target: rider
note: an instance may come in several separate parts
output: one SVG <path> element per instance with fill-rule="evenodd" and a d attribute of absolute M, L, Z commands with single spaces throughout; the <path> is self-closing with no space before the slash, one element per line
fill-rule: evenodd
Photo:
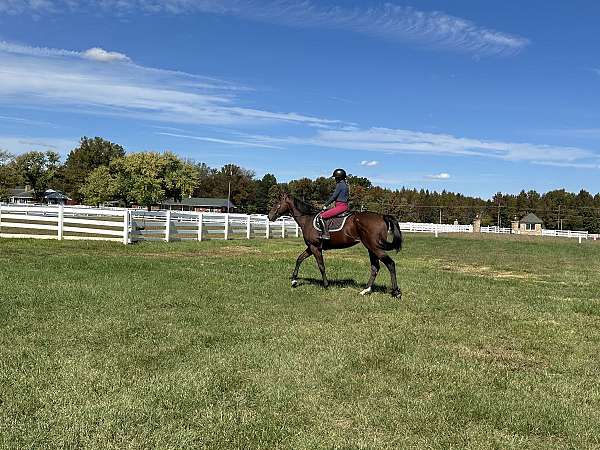
<path fill-rule="evenodd" d="M 332 178 L 335 178 L 336 182 L 335 190 L 323 207 L 321 213 L 317 216 L 319 224 L 322 230 L 321 235 L 321 239 L 330 239 L 329 231 L 323 219 L 329 219 L 349 210 L 348 204 L 349 196 L 349 187 L 346 179 L 347 175 L 344 169 L 337 168 L 333 173 Z M 335 206 L 327 211 L 327 206 L 334 202 L 335 200 Z"/>

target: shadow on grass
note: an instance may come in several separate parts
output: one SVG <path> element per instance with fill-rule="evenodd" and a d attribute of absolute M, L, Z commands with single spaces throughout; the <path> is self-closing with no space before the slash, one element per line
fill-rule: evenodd
<path fill-rule="evenodd" d="M 361 291 L 366 288 L 366 283 L 362 284 L 357 283 L 354 279 L 335 279 L 333 280 L 329 279 L 329 289 L 338 287 L 343 288 L 355 288 Z M 321 287 L 322 287 L 322 279 L 299 277 L 297 287 L 300 287 L 305 284 L 315 285 Z M 372 290 L 374 292 L 380 292 L 384 293 L 387 292 L 387 287 L 374 284 Z"/>

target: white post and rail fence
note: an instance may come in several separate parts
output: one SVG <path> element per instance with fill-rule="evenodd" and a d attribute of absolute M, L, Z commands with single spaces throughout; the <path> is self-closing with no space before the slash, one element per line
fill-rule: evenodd
<path fill-rule="evenodd" d="M 119 242 L 126 244 L 142 241 L 176 241 L 216 239 L 243 239 L 300 237 L 302 231 L 292 218 L 284 217 L 272 222 L 264 215 L 250 215 L 226 213 L 171 211 L 173 210 L 150 211 L 119 208 L 94 208 L 79 206 L 52 206 L 0 205 L 0 237 L 66 240 L 102 240 Z M 403 232 L 440 234 L 455 233 L 474 233 L 474 225 L 458 225 L 426 223 L 400 223 L 400 228 Z M 598 236 L 579 231 L 566 231 L 542 230 L 542 236 L 561 237 L 597 240 Z M 481 233 L 510 234 L 511 228 L 481 227 Z"/>

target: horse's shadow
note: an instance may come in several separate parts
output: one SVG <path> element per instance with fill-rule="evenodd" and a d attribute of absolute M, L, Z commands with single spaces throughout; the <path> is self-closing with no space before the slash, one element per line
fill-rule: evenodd
<path fill-rule="evenodd" d="M 351 288 L 355 288 L 361 290 L 366 289 L 366 283 L 362 284 L 357 283 L 354 279 L 338 279 L 334 280 L 328 280 L 329 283 L 329 287 Z M 297 287 L 299 287 L 305 284 L 320 286 L 323 284 L 322 279 L 311 278 L 303 277 L 299 277 Z M 387 289 L 383 286 L 379 286 L 375 284 L 372 287 L 372 292 L 381 292 L 385 293 Z"/>

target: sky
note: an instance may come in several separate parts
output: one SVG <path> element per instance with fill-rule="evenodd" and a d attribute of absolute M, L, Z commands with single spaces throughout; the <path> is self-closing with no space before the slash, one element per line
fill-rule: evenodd
<path fill-rule="evenodd" d="M 100 136 L 123 145 L 128 151 L 167 150 L 217 168 L 231 162 L 253 170 L 258 177 L 271 172 L 281 181 L 305 177 L 328 176 L 337 166 L 384 187 L 444 190 L 490 198 L 496 192 L 517 193 L 523 189 L 544 192 L 554 189 L 600 191 L 600 26 L 600 3 L 587 0 L 560 2 L 507 0 L 482 2 L 473 0 L 354 1 L 344 0 L 0 0 L 0 148 L 16 154 L 31 150 L 55 150 L 65 157 L 82 136 Z"/>

